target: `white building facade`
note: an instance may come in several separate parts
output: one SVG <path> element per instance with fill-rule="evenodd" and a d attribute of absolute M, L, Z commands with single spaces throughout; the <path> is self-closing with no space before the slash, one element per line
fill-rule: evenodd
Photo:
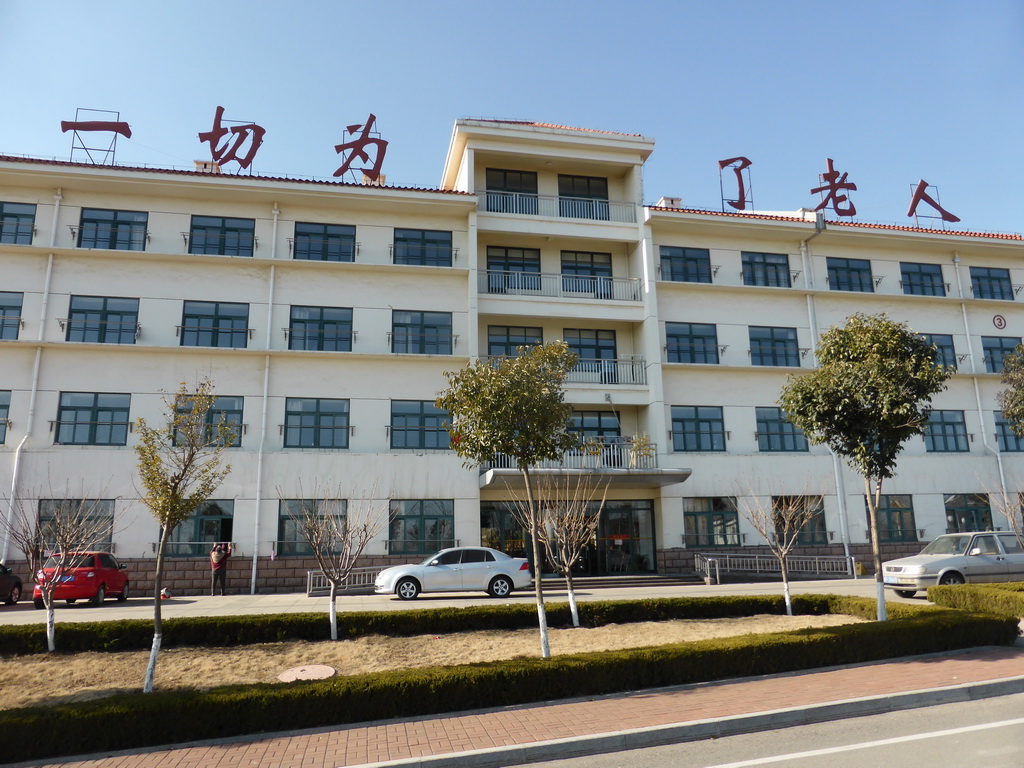
<path fill-rule="evenodd" d="M 909 442 L 884 499 L 883 548 L 895 555 L 947 531 L 1005 527 L 995 497 L 1021 488 L 1023 446 L 1001 422 L 995 400 L 1002 356 L 1021 342 L 1022 238 L 815 219 L 813 214 L 774 215 L 687 210 L 671 200 L 645 207 L 641 171 L 655 144 L 643 137 L 508 121 L 461 120 L 456 123 L 439 190 L 432 190 L 0 158 L 0 481 L 6 518 L 26 510 L 45 517 L 54 498 L 98 498 L 110 520 L 109 544 L 145 586 L 158 527 L 139 498 L 132 425 L 140 417 L 159 424 L 165 393 L 207 377 L 217 386 L 217 410 L 239 426 L 237 444 L 225 453 L 233 471 L 211 502 L 179 530 L 173 547 L 180 590 L 199 589 L 211 541 L 235 541 L 234 587 L 267 592 L 300 588 L 310 564 L 287 513 L 296 500 L 336 496 L 378 509 L 388 520 L 365 558 L 368 564 L 405 561 L 458 542 L 523 551 L 523 538 L 509 511 L 516 478 L 502 462 L 471 470 L 453 453 L 434 400 L 450 372 L 482 356 L 512 354 L 518 345 L 564 338 L 581 358 L 566 387 L 576 426 L 590 441 L 558 466 L 593 472 L 612 482 L 598 535 L 583 567 L 586 572 L 689 572 L 695 552 L 736 551 L 764 546 L 743 511 L 799 495 L 821 511 L 803 538 L 807 554 L 868 552 L 862 481 L 821 447 L 808 447 L 777 407 L 778 392 L 789 375 L 813 368 L 817 335 L 855 312 L 885 312 L 929 337 L 957 372 L 939 397 L 927 437 Z M 21 559 L 5 536 L 3 557 Z"/>

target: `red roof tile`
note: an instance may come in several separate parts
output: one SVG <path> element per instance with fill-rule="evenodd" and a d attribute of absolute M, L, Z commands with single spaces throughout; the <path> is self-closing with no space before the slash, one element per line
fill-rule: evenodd
<path fill-rule="evenodd" d="M 531 126 L 542 128 L 548 128 L 623 136 L 640 138 L 644 138 L 643 134 L 617 132 L 571 126 L 549 123 L 545 123 L 523 120 L 503 119 L 481 118 L 465 118 L 469 120 L 502 124 Z"/>

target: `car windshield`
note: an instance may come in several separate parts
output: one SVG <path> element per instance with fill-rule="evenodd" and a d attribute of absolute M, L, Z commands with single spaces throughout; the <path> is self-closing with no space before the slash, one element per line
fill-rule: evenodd
<path fill-rule="evenodd" d="M 417 564 L 424 566 L 428 565 L 439 556 L 442 552 L 435 552 L 419 563 Z"/>
<path fill-rule="evenodd" d="M 957 555 L 965 553 L 972 537 L 969 535 L 951 535 L 947 536 L 941 536 L 935 539 L 922 550 L 920 554 L 925 555 Z"/>
<path fill-rule="evenodd" d="M 93 556 L 85 555 L 71 555 L 63 567 L 68 568 L 92 567 L 93 563 Z M 60 558 L 63 556 L 59 554 L 50 556 L 44 565 L 44 568 L 57 568 L 60 564 Z"/>

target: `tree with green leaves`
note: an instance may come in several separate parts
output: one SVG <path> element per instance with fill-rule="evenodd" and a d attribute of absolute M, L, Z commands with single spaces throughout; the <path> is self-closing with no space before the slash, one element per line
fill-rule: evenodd
<path fill-rule="evenodd" d="M 1004 357 L 1001 382 L 1005 388 L 997 394 L 997 402 L 1000 407 L 1010 429 L 1019 437 L 1024 437 L 1024 345 L 1018 345 L 1013 352 Z"/>
<path fill-rule="evenodd" d="M 568 428 L 573 407 L 564 401 L 564 382 L 578 359 L 563 340 L 518 348 L 516 357 L 481 359 L 456 372 L 445 372 L 449 386 L 437 398 L 436 405 L 449 413 L 451 446 L 469 467 L 496 460 L 501 455 L 509 457 L 523 476 L 527 508 L 527 532 L 532 540 L 534 576 L 542 656 L 548 659 L 550 652 L 541 576 L 542 559 L 541 555 L 540 516 L 533 488 L 532 467 L 544 460 L 561 460 L 565 452 L 579 445 L 579 436 Z"/>
<path fill-rule="evenodd" d="M 890 320 L 885 314 L 866 315 L 858 313 L 847 318 L 845 325 L 832 327 L 820 337 L 817 353 L 819 367 L 808 374 L 790 376 L 778 401 L 792 423 L 814 444 L 825 444 L 864 478 L 877 590 L 878 620 L 887 618 L 879 541 L 878 513 L 883 481 L 895 475 L 898 456 L 908 438 L 924 433 L 930 413 L 932 396 L 943 390 L 952 371 L 936 364 L 937 350 L 905 323 Z"/>
<path fill-rule="evenodd" d="M 182 382 L 177 393 L 164 398 L 166 422 L 162 428 L 150 427 L 143 418 L 139 419 L 136 425 L 138 468 L 144 494 L 143 501 L 159 524 L 160 532 L 154 579 L 154 637 L 144 683 L 144 692 L 152 692 L 154 675 L 162 637 L 161 597 L 164 560 L 167 544 L 175 529 L 192 515 L 196 509 L 210 497 L 231 471 L 231 465 L 222 465 L 222 453 L 234 442 L 237 426 L 222 418 L 217 421 L 211 419 L 215 397 L 213 383 L 205 378 L 193 388 Z"/>

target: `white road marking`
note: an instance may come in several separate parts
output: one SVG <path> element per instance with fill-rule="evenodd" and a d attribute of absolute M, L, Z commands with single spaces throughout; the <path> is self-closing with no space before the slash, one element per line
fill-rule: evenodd
<path fill-rule="evenodd" d="M 758 766 L 785 761 L 839 753 L 906 742 L 935 738 L 984 730 L 1024 724 L 1024 718 L 1015 719 L 918 734 L 824 749 L 801 752 L 711 766 L 706 768 L 746 768 L 752 766 Z"/>

